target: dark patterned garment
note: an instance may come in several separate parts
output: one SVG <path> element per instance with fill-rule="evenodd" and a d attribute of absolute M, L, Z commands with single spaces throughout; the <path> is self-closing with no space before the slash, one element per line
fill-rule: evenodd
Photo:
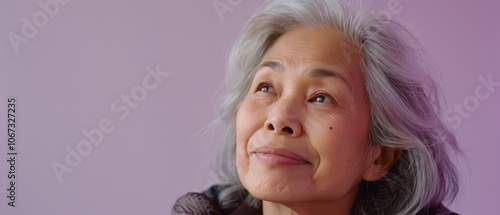
<path fill-rule="evenodd" d="M 221 209 L 218 203 L 217 198 L 220 192 L 225 187 L 216 185 L 210 188 L 202 193 L 189 193 L 179 198 L 173 207 L 172 211 L 172 215 L 263 215 L 262 209 L 256 209 L 247 205 L 243 198 L 239 198 L 239 204 L 231 208 Z M 420 211 L 417 215 L 459 215 L 452 212 L 442 205 L 440 205 L 433 209 L 428 209 L 424 211 Z"/>
<path fill-rule="evenodd" d="M 233 199 L 237 199 L 238 204 L 233 207 L 226 208 L 222 209 L 219 205 L 217 198 L 219 194 L 226 186 L 219 186 L 215 185 L 217 186 L 213 186 L 202 193 L 189 193 L 179 198 L 173 207 L 172 211 L 172 215 L 262 215 L 262 210 L 253 208 L 246 204 L 244 196 L 235 195 Z"/>

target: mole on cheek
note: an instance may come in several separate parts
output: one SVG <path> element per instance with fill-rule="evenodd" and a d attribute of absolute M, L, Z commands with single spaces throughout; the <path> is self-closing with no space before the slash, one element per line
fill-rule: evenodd
<path fill-rule="evenodd" d="M 329 127 L 330 131 L 332 128 L 333 127 Z"/>

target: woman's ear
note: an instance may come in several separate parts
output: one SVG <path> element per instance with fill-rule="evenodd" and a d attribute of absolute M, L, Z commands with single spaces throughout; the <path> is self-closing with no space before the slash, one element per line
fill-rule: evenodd
<path fill-rule="evenodd" d="M 367 181 L 375 181 L 385 176 L 394 163 L 398 160 L 401 155 L 401 150 L 399 149 L 389 148 L 383 147 L 377 144 L 370 149 L 369 155 L 369 159 L 367 161 L 367 167 L 363 175 L 363 179 Z"/>

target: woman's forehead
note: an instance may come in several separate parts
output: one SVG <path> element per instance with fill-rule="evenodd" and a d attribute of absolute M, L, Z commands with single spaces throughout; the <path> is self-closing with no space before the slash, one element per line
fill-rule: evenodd
<path fill-rule="evenodd" d="M 309 71 L 320 68 L 334 71 L 352 87 L 353 82 L 357 82 L 364 83 L 364 78 L 361 69 L 361 59 L 359 49 L 353 45 L 349 41 L 343 34 L 331 28 L 321 27 L 310 27 L 302 26 L 293 29 L 287 32 L 279 38 L 265 54 L 260 66 L 265 66 L 271 62 L 271 65 L 277 65 L 283 70 L 287 70 L 291 68 L 299 70 L 307 70 Z"/>
<path fill-rule="evenodd" d="M 266 53 L 264 59 L 271 56 L 276 57 L 281 57 L 292 56 L 297 59 L 308 59 L 326 63 L 347 64 L 360 64 L 360 50 L 352 44 L 346 36 L 334 29 L 325 27 L 316 27 L 300 26 L 288 31 L 279 38 Z"/>

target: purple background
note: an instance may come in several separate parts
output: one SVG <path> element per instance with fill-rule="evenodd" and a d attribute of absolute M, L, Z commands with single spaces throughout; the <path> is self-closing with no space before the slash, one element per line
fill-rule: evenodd
<path fill-rule="evenodd" d="M 19 53 L 15 52 L 7 36 L 11 32 L 22 36 L 23 16 L 30 20 L 43 9 L 38 3 L 50 0 L 28 1 L 1 0 L 0 7 L 0 100 L 0 184 L 0 214 L 169 214 L 175 199 L 189 191 L 204 190 L 214 179 L 215 172 L 210 170 L 220 130 L 208 126 L 217 116 L 216 103 L 223 90 L 225 62 L 230 48 L 246 21 L 264 1 L 236 0 L 218 0 L 231 8 L 219 16 L 212 0 L 138 1 L 126 0 L 104 1 L 70 1 L 59 8 L 27 43 L 19 45 Z M 466 154 L 458 162 L 463 178 L 460 195 L 450 208 L 462 214 L 494 214 L 498 206 L 500 192 L 497 153 L 500 149 L 500 113 L 500 87 L 494 87 L 492 92 L 482 89 L 481 93 L 490 95 L 485 99 L 473 98 L 477 87 L 481 85 L 478 76 L 500 82 L 500 29 L 499 20 L 500 6 L 496 1 L 432 0 L 400 0 L 399 13 L 389 11 L 388 0 L 383 3 L 393 18 L 400 21 L 416 34 L 440 71 L 439 80 L 448 103 L 443 106 L 456 121 L 451 123 Z M 110 119 L 115 129 L 111 133 L 103 135 L 102 143 L 94 148 L 73 171 L 63 175 L 63 182 L 59 181 L 51 166 L 53 162 L 65 163 L 66 147 L 75 148 L 79 142 L 86 139 L 81 130 L 99 129 L 99 122 L 105 118 Z M 6 117 L 8 96 L 17 96 L 17 169 L 16 208 L 7 207 L 7 154 Z M 122 121 L 110 107 L 113 101 L 140 88 L 143 79 L 148 73 L 144 67 L 157 65 L 168 74 L 155 90 L 147 91 L 147 96 Z M 469 107 L 464 116 L 454 110 L 453 106 L 465 104 Z"/>

